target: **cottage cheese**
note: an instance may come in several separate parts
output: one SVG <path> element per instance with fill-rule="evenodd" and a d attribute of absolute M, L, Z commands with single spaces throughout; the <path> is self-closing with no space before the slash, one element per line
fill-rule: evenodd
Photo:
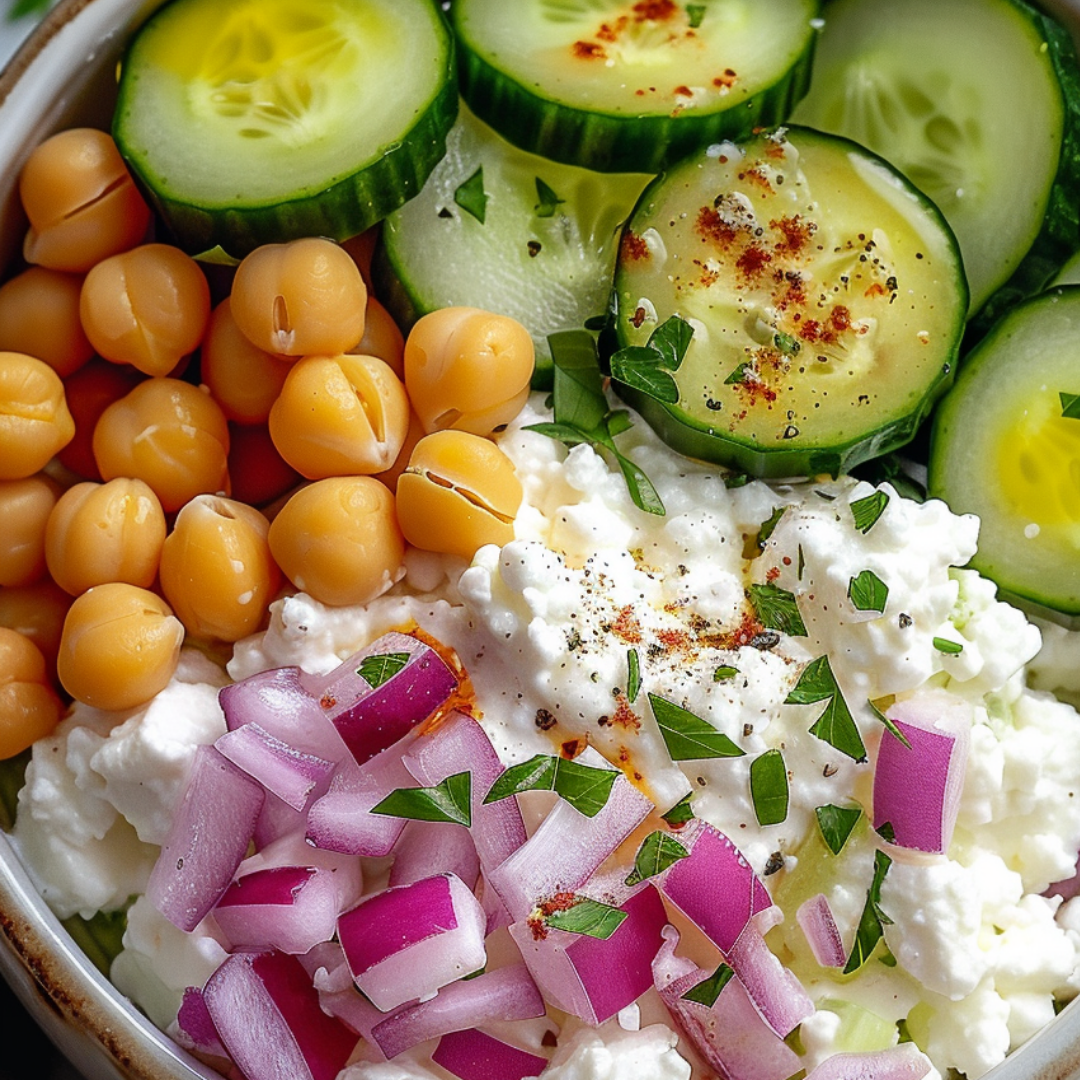
<path fill-rule="evenodd" d="M 1040 652 L 1040 632 L 964 565 L 976 548 L 977 522 L 933 501 L 917 505 L 885 486 L 888 504 L 870 530 L 856 528 L 851 504 L 875 490 L 848 478 L 789 486 L 755 483 L 729 490 L 715 471 L 669 452 L 640 422 L 619 443 L 652 480 L 668 509 L 661 518 L 635 509 L 620 474 L 586 445 L 567 450 L 525 427 L 539 418 L 536 400 L 500 440 L 521 476 L 526 498 L 510 545 L 480 549 L 470 566 L 457 559 L 410 552 L 403 581 L 364 609 L 330 609 L 299 593 L 276 602 L 269 630 L 238 644 L 225 673 L 200 654 L 187 654 L 174 682 L 146 708 L 115 717 L 82 708 L 34 749 L 14 836 L 42 892 L 60 915 L 116 908 L 142 889 L 196 747 L 223 731 L 215 690 L 224 682 L 288 663 L 321 673 L 385 631 L 414 623 L 455 648 L 470 674 L 484 723 L 508 764 L 551 749 L 553 740 L 584 739 L 635 777 L 663 811 L 692 791 L 694 811 L 732 837 L 788 913 L 769 943 L 799 976 L 819 1008 L 801 1033 L 807 1068 L 852 1043 L 854 1015 L 876 1019 L 882 1047 L 896 1042 L 901 1019 L 941 1073 L 956 1068 L 975 1080 L 1053 1016 L 1054 999 L 1072 996 L 1080 983 L 1080 915 L 1042 891 L 1072 874 L 1080 841 L 1080 727 L 1073 707 L 1026 683 L 1027 666 Z M 817 806 L 871 800 L 872 760 L 884 729 L 867 702 L 943 693 L 964 704 L 973 725 L 961 807 L 948 855 L 923 855 L 896 849 L 880 895 L 893 967 L 871 960 L 854 979 L 838 981 L 814 963 L 790 905 L 820 867 L 812 854 Z M 140 899 L 132 909 L 114 979 L 165 1026 L 186 984 L 204 978 L 219 958 L 213 934 L 177 935 Z M 667 1026 L 650 1022 L 636 1031 L 610 1021 L 598 1031 L 567 1028 L 544 1080 L 688 1080 L 695 1057 Z M 823 707 L 785 702 L 808 661 L 827 653 L 871 760 L 858 763 L 809 731 Z M 742 747 L 745 757 L 672 763 L 650 708 L 648 694 L 657 694 L 703 717 Z M 865 826 L 833 868 L 828 895 L 845 943 L 850 946 L 881 841 Z M 780 825 L 759 826 L 748 787 L 749 763 L 769 749 L 781 749 L 792 781 L 789 812 Z M 767 634 L 746 619 L 745 588 L 769 583 L 795 595 L 807 635 Z M 388 1063 L 356 1062 L 340 1080 L 402 1080 L 433 1075 L 419 1056 Z M 859 611 L 849 598 L 849 581 L 867 569 L 889 587 L 882 613 Z M 629 651 L 640 659 L 641 693 L 629 700 Z M 770 536 L 755 545 L 761 526 L 782 509 Z M 955 654 L 934 646 L 941 637 L 963 647 Z M 714 678 L 720 666 L 738 669 L 732 678 Z"/>

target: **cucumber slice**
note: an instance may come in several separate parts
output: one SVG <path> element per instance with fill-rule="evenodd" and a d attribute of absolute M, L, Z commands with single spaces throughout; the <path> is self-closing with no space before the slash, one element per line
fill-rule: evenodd
<path fill-rule="evenodd" d="M 754 127 L 782 123 L 807 87 L 820 0 L 708 0 L 688 5 L 667 0 L 631 3 L 612 0 L 455 0 L 450 13 L 461 50 L 461 90 L 473 110 L 515 145 L 550 158 L 598 170 L 654 172 L 708 142 L 748 135 Z"/>
<path fill-rule="evenodd" d="M 315 234 L 343 240 L 375 223 L 418 191 L 442 153 L 457 107 L 453 39 L 437 5 L 421 0 L 205 0 L 172 0 L 152 17 L 134 37 L 122 63 L 114 135 L 123 156 L 181 247 L 196 254 L 218 246 L 238 258 L 262 243 Z"/>
<path fill-rule="evenodd" d="M 1063 416 L 1061 394 L 1080 395 L 1080 284 L 1057 288 L 1019 305 L 1004 316 L 965 360 L 954 386 L 940 405 L 931 430 L 929 494 L 944 499 L 956 513 L 976 513 L 981 519 L 979 549 L 971 565 L 998 584 L 1000 597 L 1072 628 L 1080 627 L 1080 420 Z"/>
<path fill-rule="evenodd" d="M 1019 0 L 836 0 L 830 6 L 815 61 L 810 91 L 792 115 L 796 122 L 850 137 L 886 157 L 937 203 L 959 238 L 971 294 L 970 305 L 983 329 L 1013 301 L 1037 290 L 1080 243 L 1077 195 L 1080 190 L 1080 142 L 1078 74 L 1071 38 L 1061 26 Z M 987 306 L 990 297 L 1009 282 L 1009 288 Z"/>
<path fill-rule="evenodd" d="M 620 230 L 651 175 L 640 174 L 600 174 L 547 160 L 514 148 L 463 106 L 457 122 L 447 137 L 447 152 L 418 196 L 384 220 L 375 262 L 377 292 L 405 331 L 422 315 L 442 307 L 462 305 L 482 308 L 518 319 L 530 331 L 536 347 L 537 363 L 534 386 L 550 387 L 552 370 L 548 334 L 577 327 L 608 310 Z M 459 205 L 454 197 L 479 171 L 484 195 L 483 221 Z"/>
<path fill-rule="evenodd" d="M 646 346 L 653 331 L 677 314 L 695 330 L 681 365 L 670 371 L 678 398 L 669 402 L 623 381 L 613 384 L 674 449 L 760 477 L 779 478 L 841 472 L 906 443 L 951 378 L 967 306 L 967 293 L 957 243 L 937 208 L 882 159 L 845 139 L 792 127 L 757 136 L 743 145 L 721 144 L 676 166 L 646 189 L 625 231 L 616 273 L 617 335 L 621 346 Z"/>

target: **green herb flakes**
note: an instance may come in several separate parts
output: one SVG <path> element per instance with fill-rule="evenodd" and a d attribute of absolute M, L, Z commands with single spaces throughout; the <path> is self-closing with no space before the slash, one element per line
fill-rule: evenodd
<path fill-rule="evenodd" d="M 785 700 L 786 704 L 807 704 L 826 701 L 826 708 L 810 729 L 811 733 L 858 762 L 866 760 L 865 745 L 839 687 L 826 654 L 811 661 L 802 672 L 796 685 Z"/>
<path fill-rule="evenodd" d="M 657 876 L 676 862 L 689 856 L 689 852 L 683 844 L 670 835 L 661 831 L 654 831 L 641 843 L 635 858 L 634 868 L 624 881 L 627 886 L 632 886 L 650 878 Z"/>
<path fill-rule="evenodd" d="M 690 28 L 695 29 L 701 26 L 707 7 L 703 4 L 686 4 L 686 11 Z"/>
<path fill-rule="evenodd" d="M 610 359 L 611 378 L 664 403 L 675 404 L 679 399 L 678 387 L 670 373 L 680 367 L 693 335 L 691 324 L 674 314 L 653 331 L 645 346 L 628 346 L 613 353 Z"/>
<path fill-rule="evenodd" d="M 856 500 L 850 504 L 856 529 L 865 535 L 880 518 L 889 502 L 889 496 L 884 492 L 879 490 L 866 497 Z"/>
<path fill-rule="evenodd" d="M 933 637 L 932 644 L 935 649 L 945 654 L 956 655 L 963 652 L 963 644 L 946 638 L 938 637 Z"/>
<path fill-rule="evenodd" d="M 606 804 L 614 784 L 620 774 L 617 770 L 590 766 L 553 755 L 537 755 L 527 761 L 507 768 L 492 785 L 482 801 L 487 804 L 530 790 L 552 790 L 585 816 L 594 817 Z"/>
<path fill-rule="evenodd" d="M 552 217 L 558 205 L 566 201 L 559 197 L 552 188 L 539 177 L 535 177 L 535 185 L 539 202 L 535 208 L 536 216 L 543 218 Z"/>
<path fill-rule="evenodd" d="M 874 716 L 885 726 L 886 730 L 902 743 L 906 748 L 911 749 L 911 743 L 901 730 L 897 726 L 884 712 L 875 705 L 873 701 L 868 700 L 867 704 Z"/>
<path fill-rule="evenodd" d="M 365 658 L 355 672 L 374 689 L 380 687 L 395 676 L 406 667 L 410 659 L 410 653 L 396 653 L 376 654 Z"/>
<path fill-rule="evenodd" d="M 751 761 L 749 773 L 752 800 L 758 823 L 763 826 L 779 824 L 787 818 L 789 798 L 789 786 L 786 766 L 780 749 L 769 749 Z"/>
<path fill-rule="evenodd" d="M 748 598 L 759 621 L 767 628 L 776 630 L 792 636 L 807 636 L 807 630 L 801 616 L 794 594 L 771 583 L 751 584 L 747 589 Z"/>
<path fill-rule="evenodd" d="M 682 995 L 682 999 L 694 1002 L 712 1008 L 715 1004 L 721 992 L 734 975 L 734 970 L 726 964 L 722 963 L 712 975 L 698 983 Z"/>
<path fill-rule="evenodd" d="M 856 938 L 844 969 L 844 974 L 849 974 L 859 969 L 870 957 L 878 942 L 883 939 L 883 926 L 891 924 L 892 920 L 881 910 L 880 903 L 881 887 L 892 861 L 884 852 L 875 851 L 874 873 L 856 933 Z"/>
<path fill-rule="evenodd" d="M 639 655 L 636 649 L 630 648 L 627 653 L 628 678 L 627 683 L 627 699 L 631 704 L 635 702 L 641 688 L 641 679 Z"/>
<path fill-rule="evenodd" d="M 829 850 L 836 856 L 840 853 L 863 814 L 860 807 L 843 807 L 832 804 L 827 804 L 816 808 L 815 812 L 820 831 Z"/>
<path fill-rule="evenodd" d="M 730 665 L 720 665 L 714 670 L 712 678 L 714 682 L 721 682 L 728 681 L 739 674 L 739 669 Z"/>
<path fill-rule="evenodd" d="M 873 571 L 864 570 L 849 580 L 848 596 L 856 610 L 865 612 L 869 611 L 883 613 L 889 593 L 888 587 Z"/>
<path fill-rule="evenodd" d="M 546 926 L 569 932 L 600 939 L 609 939 L 627 917 L 627 913 L 615 907 L 584 897 L 579 897 L 573 905 L 562 910 L 554 911 L 544 916 Z"/>
<path fill-rule="evenodd" d="M 459 207 L 483 224 L 486 216 L 487 195 L 483 185 L 483 170 L 481 166 L 455 190 L 454 199 Z"/>
<path fill-rule="evenodd" d="M 669 755 L 673 761 L 682 761 L 712 758 L 723 758 L 743 756 L 745 752 L 728 737 L 714 728 L 711 724 L 684 708 L 651 692 L 648 697 Z"/>
<path fill-rule="evenodd" d="M 428 788 L 404 788 L 394 790 L 371 809 L 370 813 L 424 821 L 453 823 L 469 827 L 471 823 L 471 773 L 467 771 L 449 776 L 436 786 Z"/>
<path fill-rule="evenodd" d="M 1059 392 L 1059 397 L 1062 411 L 1060 415 L 1064 418 L 1069 418 L 1080 419 L 1080 394 L 1072 394 L 1064 392 Z"/>
<path fill-rule="evenodd" d="M 685 824 L 694 819 L 695 815 L 691 805 L 693 796 L 692 792 L 685 796 L 668 811 L 662 815 L 663 820 L 670 826 L 677 827 Z"/>

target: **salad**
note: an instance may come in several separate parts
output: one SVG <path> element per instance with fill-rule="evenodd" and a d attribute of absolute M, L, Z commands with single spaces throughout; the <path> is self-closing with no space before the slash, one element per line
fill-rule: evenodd
<path fill-rule="evenodd" d="M 11 838 L 43 896 L 131 999 L 186 1049 L 227 1076 L 372 1080 L 981 1077 L 1051 1020 L 1080 987 L 1076 679 L 1075 438 L 1080 397 L 1070 361 L 1080 289 L 1067 283 L 1080 232 L 1075 205 L 1080 69 L 1066 30 L 1020 0 L 906 1 L 884 13 L 866 0 L 501 4 L 170 0 L 135 33 L 123 57 L 112 132 L 72 128 L 42 142 L 19 176 L 29 230 L 0 293 L 0 492 L 20 531 L 0 583 L 0 648 L 13 715 L 2 749 L 15 800 Z M 985 150 L 1009 137 L 1028 168 L 1009 170 Z"/>

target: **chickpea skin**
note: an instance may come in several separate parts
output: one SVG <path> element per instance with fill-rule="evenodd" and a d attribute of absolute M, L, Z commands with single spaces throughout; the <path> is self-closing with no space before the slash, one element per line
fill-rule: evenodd
<path fill-rule="evenodd" d="M 23 479 L 0 481 L 0 519 L 4 524 L 0 528 L 0 585 L 5 587 L 30 585 L 41 579 L 46 573 L 45 550 L 46 524 L 62 492 L 60 485 L 45 473 L 39 473 Z"/>
<path fill-rule="evenodd" d="M 177 667 L 184 634 L 183 626 L 163 599 L 151 592 L 126 583 L 113 582 L 93 587 L 74 600 L 65 619 L 57 662 L 59 680 L 72 697 L 92 707 L 109 710 L 126 710 L 146 703 L 167 685 Z"/>
<path fill-rule="evenodd" d="M 0 479 L 20 479 L 38 472 L 74 437 L 74 422 L 67 407 L 64 386 L 59 376 L 44 362 L 28 355 L 15 352 L 0 352 Z"/>
<path fill-rule="evenodd" d="M 0 759 L 6 760 L 19 754 L 37 740 L 50 734 L 56 726 L 63 712 L 63 705 L 59 696 L 50 684 L 45 659 L 39 648 L 25 635 L 5 627 L 0 627 Z"/>
<path fill-rule="evenodd" d="M 426 314 L 414 325 L 404 344 L 405 383 L 412 404 L 427 433 L 451 428 L 487 436 L 509 423 L 520 411 L 528 397 L 535 361 L 533 341 L 523 326 L 513 319 L 471 307 L 449 307 Z"/>

